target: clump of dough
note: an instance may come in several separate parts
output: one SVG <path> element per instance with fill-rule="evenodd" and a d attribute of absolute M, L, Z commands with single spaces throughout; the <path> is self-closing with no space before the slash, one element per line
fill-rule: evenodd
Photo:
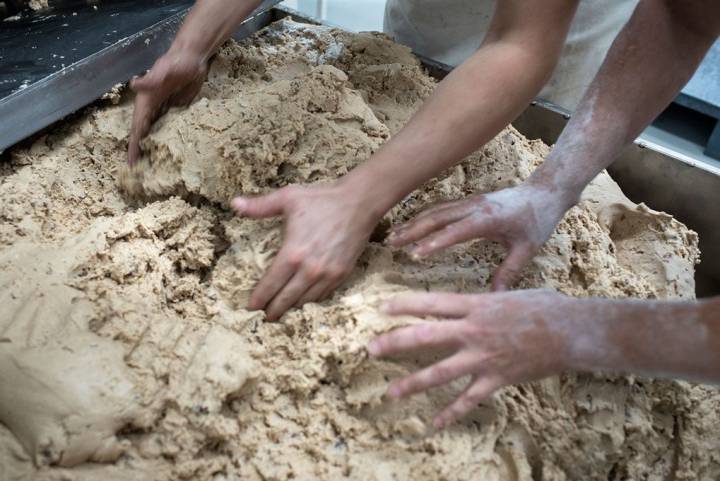
<path fill-rule="evenodd" d="M 166 115 L 142 144 L 148 155 L 136 166 L 127 168 L 121 175 L 121 187 L 133 197 L 159 197 L 177 194 L 194 194 L 213 202 L 226 203 L 235 195 L 257 193 L 270 186 L 277 187 L 292 182 L 314 182 L 330 176 L 339 177 L 373 152 L 388 135 L 387 128 L 378 120 L 359 94 L 348 87 L 346 74 L 331 65 L 321 65 L 296 78 L 274 82 L 227 99 L 201 99 L 185 111 L 177 110 Z"/>
<path fill-rule="evenodd" d="M 120 345 L 88 333 L 75 333 L 71 336 L 34 348 L 23 348 L 10 343 L 0 343 L 0 383 L 4 386 L 0 394 L 0 421 L 12 430 L 38 466 L 54 465 L 71 466 L 87 461 L 104 463 L 116 461 L 131 444 L 126 440 L 121 442 L 115 435 L 121 428 L 129 426 L 139 418 L 139 410 L 136 402 L 131 372 L 123 361 L 123 350 Z"/>
<path fill-rule="evenodd" d="M 266 322 L 264 313 L 245 310 L 248 297 L 282 243 L 281 220 L 239 219 L 222 207 L 235 194 L 260 192 L 291 183 L 332 181 L 364 160 L 405 123 L 436 85 L 408 50 L 380 34 L 355 34 L 282 20 L 240 43 L 229 42 L 220 50 L 199 98 L 189 109 L 170 111 L 145 141 L 146 156 L 136 172 L 125 169 L 127 133 L 133 108 L 125 91 L 118 105 L 95 108 L 53 130 L 26 149 L 15 149 L 0 173 L 0 283 L 5 309 L 0 311 L 0 337 L 21 349 L 53 351 L 53 338 L 96 336 L 113 346 L 114 363 L 133 381 L 129 393 L 141 414 L 125 429 L 108 429 L 103 439 L 117 439 L 125 453 L 115 463 L 37 469 L 20 442 L 28 438 L 14 425 L 0 426 L 0 463 L 10 479 L 93 479 L 222 480 L 337 479 L 498 480 L 719 479 L 720 467 L 712 449 L 720 442 L 720 397 L 716 389 L 684 383 L 605 375 L 566 375 L 504 389 L 447 430 L 435 433 L 429 420 L 464 387 L 465 379 L 397 403 L 384 398 L 388 382 L 432 361 L 426 352 L 396 360 L 369 360 L 365 346 L 378 332 L 421 321 L 412 317 L 390 318 L 377 310 L 382 301 L 409 290 L 487 291 L 490 275 L 505 254 L 501 247 L 484 241 L 470 242 L 419 262 L 380 243 L 370 243 L 348 281 L 327 300 L 293 309 L 279 322 Z M 596 178 L 522 276 L 520 286 L 552 288 L 572 295 L 671 299 L 694 297 L 693 269 L 698 257 L 697 236 L 670 216 L 630 202 L 605 172 Z M 454 168 L 413 192 L 388 214 L 387 222 L 404 222 L 430 204 L 515 185 L 524 180 L 549 152 L 544 143 L 528 140 L 510 127 Z M 88 357 L 102 365 L 103 356 L 90 350 L 67 353 L 67 363 L 74 366 Z M 74 377 L 62 388 L 69 396 L 82 394 L 86 384 Z M 118 176 L 125 189 L 142 201 L 136 210 L 115 188 Z M 99 404 L 105 426 L 116 426 Z M 100 460 L 91 453 L 73 461 Z M 32 429 L 31 438 L 41 437 L 42 429 Z"/>

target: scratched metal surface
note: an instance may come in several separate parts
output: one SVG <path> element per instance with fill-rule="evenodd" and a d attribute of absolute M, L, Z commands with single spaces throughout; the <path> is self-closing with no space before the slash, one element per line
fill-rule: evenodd
<path fill-rule="evenodd" d="M 0 152 L 58 120 L 94 101 L 118 83 L 126 81 L 149 68 L 158 57 L 167 50 L 192 2 L 191 0 L 157 0 L 153 2 L 139 2 L 135 0 L 108 0 L 97 4 L 97 9 L 86 2 L 63 2 L 62 6 L 30 14 L 24 14 L 18 19 L 0 21 Z M 277 4 L 280 0 L 265 0 L 248 21 Z"/>
<path fill-rule="evenodd" d="M 149 2 L 142 8 L 138 8 L 138 2 L 134 0 L 113 0 L 92 5 L 86 1 L 64 2 L 41 12 L 22 12 L 17 20 L 5 20 L 0 23 L 0 98 L 4 98 L 70 66 L 136 33 L 189 8 L 193 0 L 160 0 Z"/>

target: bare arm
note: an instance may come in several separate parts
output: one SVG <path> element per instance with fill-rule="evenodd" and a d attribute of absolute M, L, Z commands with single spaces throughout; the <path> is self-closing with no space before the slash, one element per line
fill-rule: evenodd
<path fill-rule="evenodd" d="M 489 30 L 479 50 L 444 79 L 429 99 L 401 131 L 367 162 L 350 173 L 343 181 L 347 186 L 376 209 L 376 215 L 381 216 L 410 192 L 488 142 L 520 114 L 535 97 L 549 79 L 559 59 L 577 4 L 576 0 L 555 0 L 543 3 L 542 8 L 537 8 L 530 2 L 519 0 L 505 0 L 499 2 Z"/>
<path fill-rule="evenodd" d="M 135 100 L 128 150 L 128 161 L 132 164 L 140 157 L 139 142 L 149 131 L 153 123 L 169 106 L 189 104 L 198 93 L 205 79 L 208 67 L 208 61 L 223 42 L 229 38 L 243 20 L 260 4 L 260 0 L 197 0 L 185 20 L 170 48 L 154 65 L 146 75 L 131 82 L 131 86 L 137 93 Z"/>
<path fill-rule="evenodd" d="M 242 21 L 256 8 L 260 5 L 261 0 L 197 0 L 186 18 L 173 43 L 171 49 L 184 49 L 195 53 L 200 59 L 205 61 L 235 32 Z"/>
<path fill-rule="evenodd" d="M 531 182 L 555 187 L 577 198 L 588 183 L 602 170 L 612 163 L 624 147 L 639 135 L 646 126 L 667 106 L 692 75 L 720 32 L 720 2 L 708 0 L 643 0 L 639 4 L 633 16 L 614 42 L 603 65 L 545 163 L 532 175 Z"/>
<path fill-rule="evenodd" d="M 568 353 L 567 364 L 568 369 L 589 371 L 594 370 L 633 373 L 656 377 L 677 378 L 714 383 L 720 383 L 720 297 L 694 302 L 633 301 L 613 301 L 598 299 L 574 301 L 577 315 L 586 309 L 587 320 L 577 323 L 569 343 L 572 348 Z"/>
<path fill-rule="evenodd" d="M 503 243 L 510 251 L 493 278 L 493 289 L 504 290 L 509 286 L 552 233 L 567 209 L 576 203 L 586 185 L 616 158 L 621 149 L 636 137 L 649 122 L 668 104 L 690 77 L 720 31 L 720 3 L 709 0 L 641 0 L 632 17 L 615 40 L 603 65 L 545 163 L 535 171 L 528 181 L 517 187 L 485 195 L 477 195 L 452 203 L 442 205 L 421 214 L 414 220 L 397 229 L 393 242 L 397 246 L 415 244 L 413 253 L 421 257 L 455 244 L 479 237 Z"/>
<path fill-rule="evenodd" d="M 304 188 L 293 186 L 259 198 L 235 198 L 232 204 L 238 214 L 255 218 L 282 215 L 286 221 L 283 247 L 251 297 L 250 308 L 267 310 L 269 318 L 277 318 L 292 306 L 319 299 L 330 293 L 351 270 L 376 224 L 387 211 L 412 190 L 453 164 L 492 138 L 521 112 L 538 93 L 553 71 L 560 53 L 578 0 L 553 0 L 544 2 L 541 9 L 526 0 L 501 0 L 498 5 L 491 27 L 480 49 L 439 84 L 434 93 L 404 128 L 369 160 L 332 186 Z"/>
<path fill-rule="evenodd" d="M 518 291 L 505 293 L 470 295 L 438 293 L 422 293 L 394 300 L 385 309 L 392 315 L 432 316 L 447 319 L 398 329 L 375 339 L 368 348 L 372 356 L 395 355 L 409 350 L 441 348 L 452 354 L 434 364 L 392 383 L 388 391 L 391 397 L 403 397 L 442 385 L 468 374 L 474 375 L 466 390 L 434 419 L 436 426 L 441 427 L 460 417 L 503 386 L 536 380 L 565 371 L 594 371 L 617 372 L 720 383 L 720 298 L 696 302 L 670 302 L 571 298 L 547 291 Z"/>

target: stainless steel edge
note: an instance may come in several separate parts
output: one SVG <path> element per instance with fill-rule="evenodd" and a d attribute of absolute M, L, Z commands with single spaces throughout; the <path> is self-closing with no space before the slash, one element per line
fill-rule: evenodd
<path fill-rule="evenodd" d="M 0 101 L 0 118 L 3 124 L 0 130 L 0 152 L 9 147 L 96 100 L 118 83 L 127 81 L 133 76 L 150 68 L 156 59 L 168 49 L 187 12 L 185 10 L 151 26 L 53 74 L 5 98 Z M 257 17 L 277 4 L 282 0 L 265 0 L 244 23 L 257 25 Z"/>

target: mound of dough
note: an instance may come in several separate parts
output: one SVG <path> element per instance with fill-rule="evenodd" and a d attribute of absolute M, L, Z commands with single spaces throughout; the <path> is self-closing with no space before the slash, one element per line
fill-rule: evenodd
<path fill-rule="evenodd" d="M 132 98 L 97 106 L 38 139 L 31 147 L 13 150 L 11 162 L 0 169 L 0 281 L 5 309 L 0 312 L 0 337 L 23 351 L 54 353 L 53 338 L 83 339 L 93 335 L 114 346 L 107 351 L 133 384 L 127 392 L 139 410 L 125 426 L 112 425 L 113 410 L 104 418 L 103 439 L 113 439 L 125 453 L 113 463 L 36 467 L 24 431 L 6 420 L 0 427 L 0 463 L 8 480 L 45 479 L 263 480 L 312 479 L 522 480 L 719 479 L 720 468 L 713 451 L 720 443 L 720 396 L 715 388 L 672 382 L 607 375 L 567 375 L 507 388 L 446 431 L 434 432 L 428 420 L 463 387 L 462 381 L 394 404 L 382 396 L 389 381 L 431 361 L 424 356 L 392 362 L 368 359 L 364 346 L 373 335 L 419 319 L 385 317 L 376 307 L 391 296 L 419 288 L 481 293 L 505 252 L 496 245 L 479 240 L 419 262 L 380 243 L 370 243 L 349 280 L 329 300 L 290 311 L 279 323 L 266 322 L 263 313 L 244 310 L 248 295 L 281 244 L 281 221 L 237 219 L 222 206 L 235 194 L 263 192 L 289 183 L 332 181 L 362 161 L 405 123 L 435 85 L 409 51 L 380 34 L 356 34 L 281 20 L 241 43 L 227 43 L 217 56 L 199 99 L 189 109 L 172 111 L 156 125 L 144 143 L 145 155 L 140 165 L 129 171 L 124 164 Z M 520 286 L 553 288 L 573 296 L 694 298 L 693 270 L 699 256 L 696 235 L 671 217 L 629 201 L 605 172 L 592 183 L 523 276 Z M 527 140 L 511 127 L 454 168 L 411 194 L 388 214 L 389 223 L 406 220 L 430 204 L 514 185 L 526 178 L 549 151 L 543 143 Z M 89 378 L 70 376 L 61 391 L 77 397 L 90 385 Z M 67 356 L 70 365 L 89 356 L 102 367 L 102 355 L 81 349 Z M 113 460 L 92 453 L 74 458 L 74 462 Z M 32 414 L 17 403 L 9 403 L 19 416 Z M 39 439 L 45 428 L 32 426 L 30 438 Z M 125 194 L 120 196 L 114 179 L 119 178 Z M 55 416 L 54 405 L 44 415 Z"/>
<path fill-rule="evenodd" d="M 117 460 L 130 443 L 120 443 L 114 435 L 118 430 L 132 423 L 139 415 L 133 394 L 134 387 L 129 370 L 122 359 L 122 346 L 88 333 L 76 333 L 66 339 L 37 348 L 19 348 L 11 343 L 0 343 L 0 382 L 4 387 L 0 394 L 0 421 L 13 431 L 38 466 L 53 464 L 71 466 L 85 461 L 110 462 Z"/>
<path fill-rule="evenodd" d="M 359 94 L 347 87 L 347 75 L 331 65 L 321 65 L 306 73 L 290 80 L 282 80 L 243 92 L 229 99 L 199 100 L 187 110 L 174 111 L 164 117 L 154 131 L 141 143 L 148 154 L 138 165 L 121 173 L 121 187 L 133 197 L 155 197 L 191 193 L 217 203 L 227 203 L 234 195 L 260 192 L 261 188 L 284 185 L 290 182 L 312 182 L 325 178 L 330 171 L 335 176 L 342 176 L 362 159 L 368 158 L 388 135 L 388 130 L 375 116 Z"/>

